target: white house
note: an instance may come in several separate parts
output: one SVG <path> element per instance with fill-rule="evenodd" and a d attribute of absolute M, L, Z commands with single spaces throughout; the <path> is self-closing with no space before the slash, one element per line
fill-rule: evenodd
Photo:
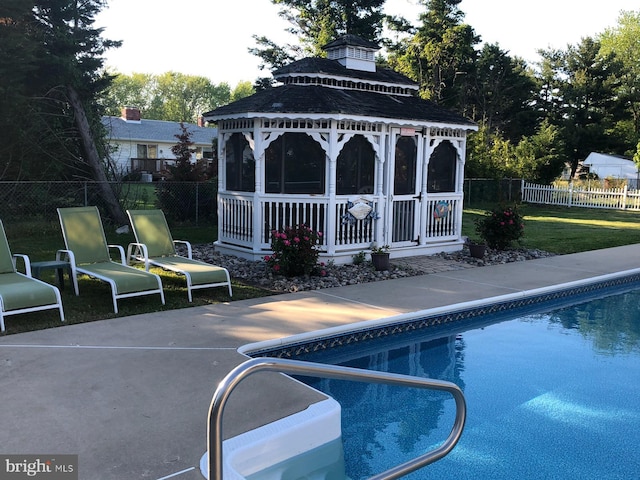
<path fill-rule="evenodd" d="M 612 178 L 634 180 L 638 179 L 638 168 L 632 160 L 626 157 L 599 153 L 595 152 L 591 152 L 583 162 L 582 165 L 587 168 L 589 173 L 594 174 L 603 179 L 608 177 Z"/>
<path fill-rule="evenodd" d="M 271 231 L 302 224 L 322 233 L 321 255 L 340 263 L 350 262 L 355 253 L 369 250 L 373 244 L 390 246 L 392 258 L 460 250 L 463 244 L 462 227 L 464 165 L 467 133 L 478 129 L 476 124 L 458 114 L 418 97 L 419 85 L 402 74 L 375 66 L 375 53 L 380 46 L 351 35 L 346 35 L 324 46 L 328 58 L 305 58 L 278 69 L 272 74 L 279 85 L 203 114 L 204 119 L 218 125 L 218 250 L 257 260 L 270 252 Z"/>
<path fill-rule="evenodd" d="M 121 117 L 105 116 L 101 119 L 107 131 L 107 138 L 109 145 L 110 159 L 118 173 L 125 174 L 138 171 L 146 175 L 142 178 L 150 179 L 149 174 L 155 178 L 161 178 L 167 167 L 175 162 L 175 156 L 170 149 L 179 142 L 177 136 L 182 133 L 179 122 L 142 119 L 139 108 L 132 107 L 123 107 Z M 217 129 L 188 123 L 184 123 L 185 127 L 192 133 L 191 139 L 195 152 L 193 156 L 194 161 L 213 158 L 213 139 L 217 137 Z"/>

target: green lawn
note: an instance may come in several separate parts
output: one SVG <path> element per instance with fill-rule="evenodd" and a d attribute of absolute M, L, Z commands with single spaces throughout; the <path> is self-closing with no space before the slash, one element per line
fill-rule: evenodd
<path fill-rule="evenodd" d="M 559 254 L 565 254 L 631 244 L 640 241 L 640 213 L 612 210 L 524 205 L 518 207 L 525 220 L 525 234 L 521 245 L 527 248 L 536 248 Z M 119 316 L 123 316 L 225 302 L 230 300 L 226 288 L 195 290 L 193 303 L 188 302 L 184 281 L 174 275 L 155 268 L 154 272 L 160 274 L 165 288 L 166 305 L 162 307 L 158 295 L 119 300 Z M 80 297 L 73 295 L 71 286 L 65 276 L 66 287 L 62 293 L 64 309 L 68 324 L 79 323 L 116 317 L 113 312 L 110 293 L 106 284 L 83 276 L 79 283 Z M 14 253 L 27 253 L 32 261 L 53 259 L 57 250 L 65 247 L 58 223 L 45 224 L 34 222 L 5 225 L 10 246 Z M 59 326 L 60 322 L 52 311 L 14 316 L 6 318 L 7 334 Z M 188 240 L 194 244 L 213 242 L 217 237 L 216 227 L 171 225 L 174 238 Z M 233 300 L 255 298 L 272 294 L 266 291 L 234 281 L 233 286 Z M 475 233 L 473 220 L 484 213 L 485 208 L 467 208 L 463 215 L 463 234 L 474 238 Z M 117 235 L 113 228 L 105 227 L 108 242 L 125 246 L 134 240 L 132 234 Z M 48 271 L 43 274 L 43 280 L 54 283 L 54 273 Z"/>
<path fill-rule="evenodd" d="M 636 243 L 640 242 L 640 212 L 622 211 L 616 210 L 550 206 L 525 204 L 518 207 L 519 211 L 524 216 L 525 226 L 525 234 L 521 243 L 524 248 L 535 248 L 559 254 L 566 254 L 612 247 Z M 484 213 L 484 209 L 465 209 L 463 217 L 463 234 L 472 238 L 476 237 L 473 220 Z"/>

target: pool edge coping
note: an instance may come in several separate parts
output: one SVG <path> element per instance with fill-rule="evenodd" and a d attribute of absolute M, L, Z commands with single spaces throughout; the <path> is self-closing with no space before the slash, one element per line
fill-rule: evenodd
<path fill-rule="evenodd" d="M 321 339 L 330 339 L 351 334 L 364 332 L 377 328 L 406 324 L 421 318 L 432 318 L 447 313 L 467 312 L 492 304 L 501 305 L 518 300 L 535 298 L 547 294 L 559 293 L 577 288 L 590 286 L 596 287 L 608 281 L 639 276 L 640 281 L 640 268 L 635 268 L 557 284 L 514 292 L 485 298 L 413 311 L 401 314 L 316 330 L 274 339 L 246 344 L 238 348 L 237 352 L 250 357 L 255 357 L 260 355 L 290 347 L 302 345 Z M 540 300 L 541 303 L 550 300 Z"/>

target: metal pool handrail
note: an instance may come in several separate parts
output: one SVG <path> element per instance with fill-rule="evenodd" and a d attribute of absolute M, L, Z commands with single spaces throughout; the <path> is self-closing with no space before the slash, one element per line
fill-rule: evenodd
<path fill-rule="evenodd" d="M 233 369 L 219 384 L 213 396 L 208 415 L 208 480 L 222 480 L 223 469 L 222 446 L 223 437 L 222 428 L 222 419 L 225 405 L 234 388 L 245 378 L 254 373 L 261 371 L 273 371 L 282 373 L 313 376 L 317 377 L 404 386 L 445 391 L 452 395 L 456 404 L 456 414 L 454 424 L 448 437 L 440 446 L 420 456 L 370 478 L 376 480 L 396 479 L 443 458 L 454 448 L 462 433 L 466 418 L 466 404 L 464 396 L 459 387 L 452 382 L 340 366 L 275 358 L 255 358 L 247 361 Z"/>

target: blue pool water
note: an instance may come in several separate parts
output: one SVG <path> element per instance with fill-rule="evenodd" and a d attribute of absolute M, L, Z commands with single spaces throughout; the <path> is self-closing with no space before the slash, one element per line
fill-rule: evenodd
<path fill-rule="evenodd" d="M 300 359 L 436 378 L 454 382 L 464 390 L 468 409 L 466 426 L 460 442 L 448 457 L 407 476 L 414 479 L 640 479 L 640 291 L 635 290 L 544 313 L 524 315 L 514 319 L 484 319 L 461 328 L 408 335 L 331 350 L 327 353 Z M 341 403 L 344 453 L 347 477 L 356 480 L 363 479 L 413 458 L 441 443 L 450 432 L 454 416 L 454 403 L 447 395 L 410 389 L 342 381 L 302 379 L 307 383 L 329 394 Z"/>

